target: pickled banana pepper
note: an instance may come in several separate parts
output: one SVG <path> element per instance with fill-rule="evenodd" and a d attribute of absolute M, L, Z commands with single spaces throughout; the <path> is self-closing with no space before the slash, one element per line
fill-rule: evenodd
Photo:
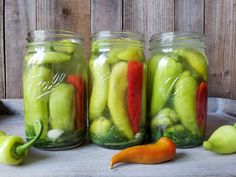
<path fill-rule="evenodd" d="M 89 103 L 90 139 L 97 144 L 109 148 L 114 148 L 118 149 L 141 143 L 144 137 L 145 132 L 146 118 L 146 66 L 143 45 L 143 34 L 130 32 L 101 32 L 93 34 L 92 39 L 91 56 L 89 62 L 89 69 L 91 77 L 91 89 Z"/>
<path fill-rule="evenodd" d="M 208 68 L 208 62 L 204 52 L 204 44 L 202 35 L 197 33 L 187 33 L 175 32 L 173 33 L 165 33 L 158 35 L 154 35 L 151 40 L 151 57 L 148 61 L 148 88 L 149 92 L 148 99 L 148 104 L 149 110 L 148 115 L 150 122 L 150 131 L 151 140 L 155 141 L 161 137 L 164 136 L 170 137 L 178 147 L 190 147 L 198 145 L 202 143 L 204 139 L 205 128 L 207 113 L 207 90 Z"/>
<path fill-rule="evenodd" d="M 72 32 L 60 31 L 34 31 L 29 34 L 28 38 L 27 51 L 24 59 L 23 68 L 24 112 L 26 137 L 28 141 L 32 140 L 39 128 L 34 123 L 39 120 L 43 123 L 43 132 L 41 136 L 34 144 L 34 146 L 45 149 L 52 150 L 66 149 L 76 146 L 85 140 L 86 130 L 85 124 L 86 118 L 86 110 L 87 68 L 86 63 L 83 57 L 82 43 L 82 39 Z"/>

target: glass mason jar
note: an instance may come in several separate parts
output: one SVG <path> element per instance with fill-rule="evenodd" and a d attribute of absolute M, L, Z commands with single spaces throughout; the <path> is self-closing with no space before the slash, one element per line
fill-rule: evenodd
<path fill-rule="evenodd" d="M 134 145 L 141 143 L 144 138 L 146 121 L 146 65 L 144 53 L 144 38 L 142 33 L 132 32 L 117 32 L 103 31 L 92 34 L 91 57 L 89 63 L 89 69 L 91 77 L 91 90 L 89 105 L 90 137 L 93 142 L 106 148 L 119 149 Z"/>
<path fill-rule="evenodd" d="M 153 35 L 150 41 L 150 47 L 151 57 L 148 61 L 148 106 L 149 108 L 148 115 L 150 122 L 150 136 L 152 141 L 155 141 L 161 137 L 164 136 L 170 137 L 176 144 L 179 148 L 191 147 L 199 145 L 203 142 L 204 138 L 206 124 L 207 112 L 208 67 L 208 62 L 204 51 L 205 47 L 204 38 L 202 34 L 191 32 L 171 32 L 155 35 Z"/>
<path fill-rule="evenodd" d="M 52 150 L 68 149 L 79 145 L 86 139 L 86 116 L 87 98 L 86 94 L 87 84 L 87 64 L 83 56 L 82 38 L 74 33 L 67 31 L 53 31 L 41 30 L 30 32 L 28 35 L 27 41 L 28 41 L 26 54 L 24 58 L 23 67 L 23 84 L 25 128 L 27 141 L 30 141 L 38 131 L 34 121 L 39 120 L 43 123 L 43 132 L 39 140 L 34 145 L 35 147 Z"/>

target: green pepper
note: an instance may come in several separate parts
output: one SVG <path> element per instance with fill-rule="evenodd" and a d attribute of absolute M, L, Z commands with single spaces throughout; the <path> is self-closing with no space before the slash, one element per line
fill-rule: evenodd
<path fill-rule="evenodd" d="M 207 141 L 204 141 L 203 146 L 205 149 L 219 154 L 229 154 L 236 153 L 236 123 L 233 125 L 223 125 L 216 129 Z"/>
<path fill-rule="evenodd" d="M 147 66 L 145 62 L 143 65 L 143 76 L 142 81 L 143 79 L 142 90 L 142 113 L 140 122 L 139 126 L 142 126 L 146 125 L 146 118 L 147 102 Z M 141 130 L 142 127 L 140 127 Z"/>
<path fill-rule="evenodd" d="M 28 54 L 32 54 L 40 51 L 43 52 L 48 51 L 52 51 L 52 49 L 51 42 L 45 42 L 47 43 L 40 44 L 32 43 L 27 45 L 27 50 Z"/>
<path fill-rule="evenodd" d="M 4 132 L 0 131 L 0 162 L 4 164 L 11 165 L 17 165 L 21 163 L 24 159 L 24 158 L 27 154 L 29 148 L 33 145 L 36 140 L 38 140 L 41 135 L 43 131 L 43 126 L 42 122 L 38 121 L 35 121 L 37 122 L 39 131 L 38 130 L 37 134 L 32 140 L 25 144 L 22 138 L 18 136 L 10 136 L 5 134 Z"/>
<path fill-rule="evenodd" d="M 157 127 L 159 127 L 164 128 L 162 129 L 168 128 L 172 126 L 177 122 L 179 121 L 179 119 L 177 115 L 174 111 L 169 108 L 165 108 L 161 110 L 157 115 L 158 116 L 153 117 L 151 121 L 151 128 L 153 129 L 157 129 Z"/>
<path fill-rule="evenodd" d="M 52 43 L 52 47 L 54 51 L 67 53 L 68 54 L 72 54 L 74 52 L 75 48 L 75 43 L 74 45 L 71 41 L 67 40 L 60 40 L 62 41 L 54 42 Z M 77 43 L 76 45 L 78 45 Z"/>
<path fill-rule="evenodd" d="M 89 116 L 90 120 L 95 120 L 93 119 L 100 117 L 103 112 L 105 108 L 107 103 L 108 93 L 108 83 L 109 79 L 110 69 L 108 64 L 104 62 L 102 62 L 98 60 L 91 59 L 89 63 L 89 66 L 91 73 L 93 81 L 92 91 L 90 99 L 89 108 Z"/>
<path fill-rule="evenodd" d="M 54 129 L 58 129 L 68 131 L 73 131 L 75 123 L 76 111 L 75 92 L 75 87 L 70 84 L 61 83 L 60 85 L 53 89 L 50 95 L 49 101 L 50 119 L 50 124 L 53 130 Z"/>
<path fill-rule="evenodd" d="M 110 129 L 112 125 L 111 121 L 108 119 L 104 117 L 100 117 L 96 119 L 92 122 L 92 123 L 90 127 L 90 133 L 100 138 L 101 137 L 107 137 L 109 134 Z"/>
<path fill-rule="evenodd" d="M 157 129 L 157 127 L 161 127 L 163 129 L 170 127 L 174 125 L 172 121 L 167 117 L 163 117 L 159 115 L 156 116 L 156 117 L 152 119 L 151 124 L 151 128 L 153 129 Z"/>
<path fill-rule="evenodd" d="M 158 63 L 161 58 L 163 57 L 163 53 L 159 53 L 155 54 L 152 58 L 149 59 L 147 63 L 148 71 L 148 88 L 150 91 L 153 87 L 153 81 L 155 72 L 157 67 L 158 67 Z M 150 97 L 152 95 L 148 95 L 150 99 Z"/>
<path fill-rule="evenodd" d="M 50 51 L 40 51 L 34 54 L 30 54 L 25 57 L 26 62 L 27 62 L 31 64 L 45 64 L 60 63 L 68 61 L 70 61 L 72 57 L 71 56 L 71 55 L 65 53 Z"/>
<path fill-rule="evenodd" d="M 169 108 L 164 108 L 156 115 L 158 116 L 153 117 L 151 121 L 151 138 L 153 142 L 157 140 L 158 139 L 163 136 L 163 132 L 167 129 L 173 126 L 179 122 L 180 120 L 178 116 L 175 111 Z"/>
<path fill-rule="evenodd" d="M 174 88 L 175 83 L 181 73 L 183 69 L 183 66 L 179 63 L 176 60 L 174 56 L 165 56 L 159 60 L 158 65 L 155 72 L 154 77 L 152 92 L 151 103 L 151 116 L 153 116 L 158 113 L 165 104 L 170 96 L 172 91 Z"/>
<path fill-rule="evenodd" d="M 199 131 L 196 118 L 196 96 L 198 83 L 197 82 L 190 74 L 190 72 L 186 71 L 180 76 L 175 86 L 175 92 L 174 101 L 173 101 L 175 109 L 180 118 L 180 120 L 184 127 L 188 130 L 193 133 L 195 133 L 199 132 Z"/>
<path fill-rule="evenodd" d="M 208 71 L 207 73 L 208 67 L 208 63 L 206 59 L 206 56 L 201 52 L 200 52 L 193 48 L 182 48 L 180 49 L 175 49 L 173 52 L 177 54 L 177 55 L 181 57 L 197 72 L 206 82 L 208 78 Z"/>
<path fill-rule="evenodd" d="M 140 61 L 142 57 L 143 58 L 144 58 L 144 54 L 141 49 L 137 48 L 133 48 L 129 47 L 127 48 L 121 47 L 123 48 L 112 48 L 109 52 L 107 56 L 108 56 L 107 62 L 110 63 L 114 63 L 118 61 L 118 60 L 129 61 Z"/>
<path fill-rule="evenodd" d="M 94 120 L 90 126 L 90 138 L 93 142 L 98 144 L 101 145 L 109 147 L 111 144 L 109 143 L 116 143 L 127 142 L 127 138 L 125 138 L 125 135 L 118 130 L 112 123 L 111 120 L 105 117 L 102 116 Z"/>
<path fill-rule="evenodd" d="M 24 73 L 23 79 L 24 77 L 24 105 L 25 109 L 24 111 L 25 115 L 25 119 L 26 131 L 27 132 L 30 130 L 31 124 L 35 122 L 36 120 L 40 120 L 42 121 L 44 125 L 44 129 L 41 138 L 46 138 L 48 127 L 48 122 L 49 112 L 48 107 L 49 97 L 49 93 L 52 82 L 52 72 L 49 68 L 42 66 L 34 66 L 29 69 L 28 74 Z M 37 126 L 33 128 L 35 132 L 38 132 L 38 128 Z"/>

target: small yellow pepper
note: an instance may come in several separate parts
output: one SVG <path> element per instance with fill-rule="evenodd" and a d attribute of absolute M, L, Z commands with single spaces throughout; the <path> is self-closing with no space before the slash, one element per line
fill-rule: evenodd
<path fill-rule="evenodd" d="M 0 131 L 0 163 L 6 164 L 9 165 L 17 165 L 21 163 L 26 155 L 27 155 L 28 150 L 33 144 L 41 135 L 43 130 L 43 125 L 41 122 L 37 121 L 36 122 L 39 126 L 39 130 L 36 136 L 29 142 L 24 144 L 24 142 L 22 138 L 18 136 L 10 136 L 5 134 L 4 132 Z"/>

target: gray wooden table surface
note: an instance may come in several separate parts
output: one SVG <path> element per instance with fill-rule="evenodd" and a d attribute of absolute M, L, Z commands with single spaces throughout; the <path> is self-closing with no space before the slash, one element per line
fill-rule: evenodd
<path fill-rule="evenodd" d="M 199 147 L 188 149 L 177 149 L 177 155 L 174 160 L 166 163 L 153 165 L 129 164 L 120 164 L 113 169 L 109 169 L 109 161 L 112 155 L 118 151 L 116 150 L 110 150 L 102 148 L 92 144 L 86 144 L 74 149 L 63 151 L 44 151 L 32 148 L 29 153 L 23 164 L 19 166 L 8 166 L 0 164 L 0 177 L 71 177 L 110 177 L 114 176 L 119 177 L 164 177 L 169 176 L 171 177 L 184 176 L 188 177 L 193 176 L 197 176 L 201 177 L 206 176 L 217 176 L 221 177 L 232 176 L 236 176 L 236 154 L 230 155 L 217 155 L 204 150 L 201 146 Z M 235 101 L 211 98 L 209 101 L 208 114 L 208 121 L 207 136 L 218 126 L 225 124 L 231 124 L 236 121 L 234 117 L 236 110 L 236 106 Z M 24 136 L 23 115 L 23 100 L 2 100 L 4 104 L 14 110 L 15 114 L 13 115 L 0 115 L 0 129 L 10 134 L 15 134 Z"/>

